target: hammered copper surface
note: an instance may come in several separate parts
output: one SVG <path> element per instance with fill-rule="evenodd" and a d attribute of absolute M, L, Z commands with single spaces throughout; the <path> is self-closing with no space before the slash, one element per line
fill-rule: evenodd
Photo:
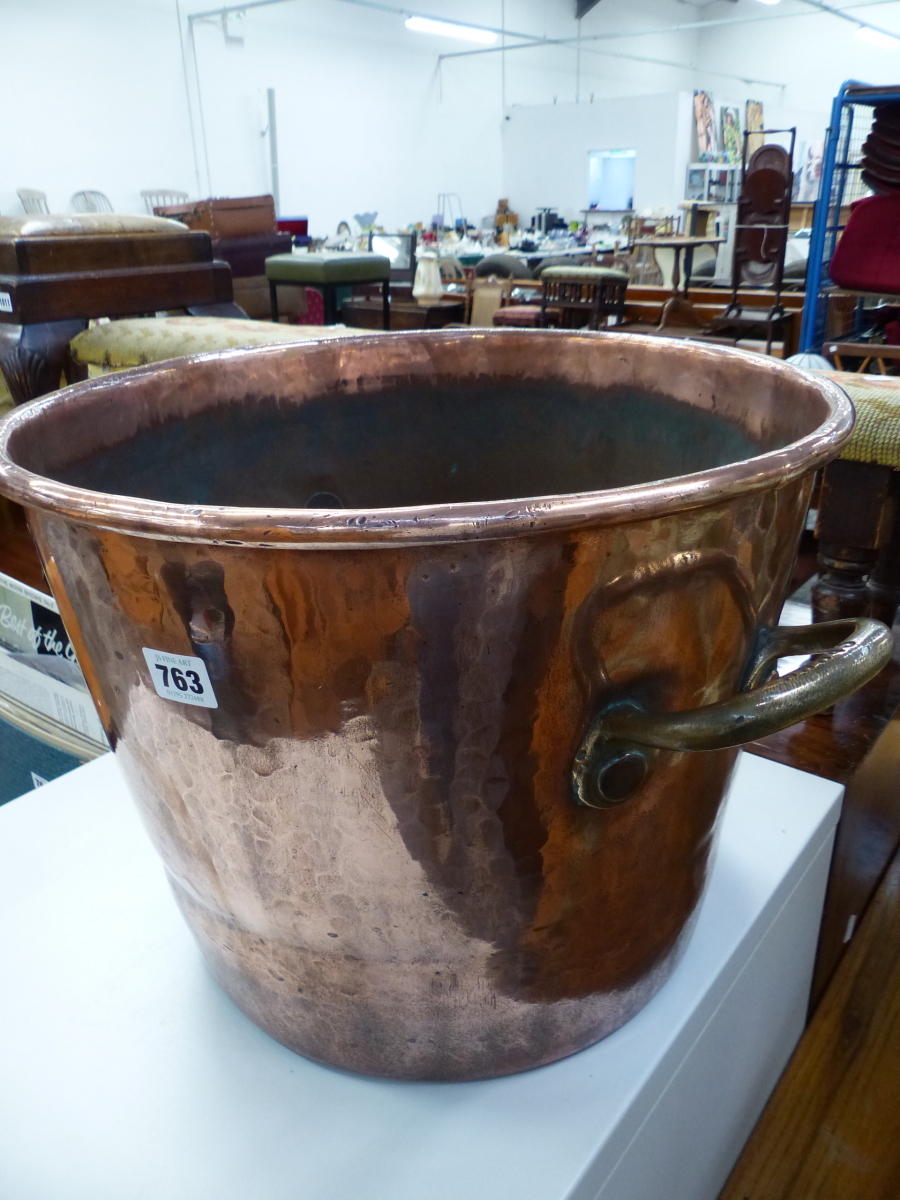
<path fill-rule="evenodd" d="M 803 522 L 815 465 L 836 451 L 851 424 L 849 406 L 835 390 L 782 366 L 719 350 L 691 351 L 653 339 L 504 332 L 493 335 L 401 335 L 316 347 L 281 347 L 147 369 L 82 386 L 14 415 L 0 442 L 2 488 L 29 505 L 50 579 L 108 730 L 184 913 L 218 979 L 244 1011 L 279 1041 L 308 1056 L 354 1070 L 404 1078 L 465 1079 L 513 1072 L 558 1059 L 607 1035 L 644 1005 L 671 972 L 703 888 L 719 804 L 736 752 L 661 753 L 647 784 L 624 805 L 600 811 L 575 807 L 569 790 L 573 756 L 595 711 L 616 695 L 638 700 L 651 712 L 687 709 L 733 696 L 758 629 L 776 621 Z M 428 464 L 418 508 L 331 511 L 236 509 L 78 492 L 65 472 L 115 469 L 90 456 L 101 445 L 109 457 L 165 414 L 187 417 L 230 403 L 285 408 L 324 394 L 337 406 L 351 394 L 375 407 L 429 374 L 475 388 L 477 380 L 575 382 L 603 405 L 604 387 L 656 385 L 674 414 L 690 405 L 728 417 L 725 442 L 739 434 L 764 451 L 752 461 L 702 467 L 691 477 L 575 496 L 443 501 L 427 394 L 415 434 Z M 161 699 L 151 685 L 142 647 L 202 657 L 215 687 L 218 709 L 193 708 Z M 190 460 L 173 468 L 172 486 L 190 476 Z M 540 435 L 523 417 L 526 441 Z"/>

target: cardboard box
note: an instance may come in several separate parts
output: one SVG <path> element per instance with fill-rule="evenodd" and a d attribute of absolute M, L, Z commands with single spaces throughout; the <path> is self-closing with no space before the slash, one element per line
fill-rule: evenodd
<path fill-rule="evenodd" d="M 54 599 L 0 572 L 0 803 L 18 796 L 107 751 L 109 747 Z"/>

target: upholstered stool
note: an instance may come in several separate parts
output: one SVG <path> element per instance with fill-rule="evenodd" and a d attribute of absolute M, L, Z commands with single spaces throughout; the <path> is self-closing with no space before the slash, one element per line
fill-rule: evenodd
<path fill-rule="evenodd" d="M 96 325 L 74 337 L 70 348 L 73 361 L 92 375 L 202 353 L 254 346 L 316 340 L 356 335 L 358 331 L 341 326 L 302 326 L 243 319 L 172 316 L 157 318 L 133 318 Z"/>
<path fill-rule="evenodd" d="M 273 320 L 278 320 L 277 288 L 284 285 L 304 287 L 312 286 L 322 291 L 325 305 L 325 325 L 333 325 L 337 319 L 336 289 L 341 286 L 368 283 L 381 283 L 383 302 L 383 329 L 390 328 L 389 302 L 390 259 L 384 256 L 368 253 L 315 253 L 311 254 L 281 254 L 266 258 L 265 269 L 270 288 Z"/>
<path fill-rule="evenodd" d="M 624 317 L 625 294 L 629 280 L 628 273 L 612 268 L 588 266 L 548 266 L 541 273 L 542 293 L 541 308 L 546 317 L 548 307 L 562 309 L 561 323 L 566 325 L 569 312 L 588 312 L 588 328 L 598 329 L 602 317 L 604 325 L 613 314 L 620 325 Z"/>
<path fill-rule="evenodd" d="M 838 459 L 825 467 L 818 512 L 820 578 L 811 593 L 815 620 L 828 620 L 846 616 L 871 615 L 892 624 L 900 599 L 900 378 L 825 371 L 819 372 L 841 385 L 856 408 L 856 424 Z"/>
<path fill-rule="evenodd" d="M 214 260 L 209 233 L 189 230 L 181 223 L 161 218 L 100 213 L 0 217 L 0 367 L 15 402 L 21 403 L 58 388 L 70 340 L 94 318 L 128 316 L 168 309 L 186 309 L 194 314 L 247 316 L 233 301 L 231 275 L 228 264 Z"/>
<path fill-rule="evenodd" d="M 505 326 L 531 328 L 539 328 L 544 326 L 545 315 L 540 304 L 516 304 L 497 309 L 493 317 L 493 325 L 498 326 Z"/>
<path fill-rule="evenodd" d="M 541 305 L 529 304 L 520 305 L 508 305 L 497 310 L 493 316 L 493 325 L 498 326 L 506 326 L 532 328 L 540 327 L 544 324 Z"/>

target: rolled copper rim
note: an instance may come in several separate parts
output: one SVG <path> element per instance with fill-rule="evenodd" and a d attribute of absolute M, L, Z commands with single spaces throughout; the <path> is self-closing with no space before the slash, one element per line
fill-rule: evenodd
<path fill-rule="evenodd" d="M 212 353 L 159 363 L 76 384 L 14 410 L 0 424 L 0 491 L 22 505 L 101 529 L 171 541 L 294 548 L 367 547 L 505 538 L 654 518 L 786 483 L 819 467 L 835 456 L 851 431 L 854 418 L 852 405 L 840 386 L 776 360 L 745 351 L 696 343 L 668 342 L 659 359 L 691 353 L 697 372 L 727 360 L 751 365 L 761 379 L 766 373 L 816 390 L 827 405 L 827 418 L 808 434 L 783 447 L 712 469 L 637 485 L 598 491 L 461 503 L 389 508 L 343 509 L 339 511 L 174 504 L 77 488 L 29 470 L 15 462 L 14 441 L 60 406 L 77 406 L 111 391 L 140 388 L 147 377 L 217 363 L 226 374 L 236 361 L 300 355 L 376 350 L 400 339 L 427 337 L 444 343 L 475 338 L 539 338 L 571 342 L 613 339 L 622 353 L 661 352 L 661 339 L 636 334 L 498 329 L 435 331 L 425 335 L 400 332 L 306 344 L 266 346 Z"/>

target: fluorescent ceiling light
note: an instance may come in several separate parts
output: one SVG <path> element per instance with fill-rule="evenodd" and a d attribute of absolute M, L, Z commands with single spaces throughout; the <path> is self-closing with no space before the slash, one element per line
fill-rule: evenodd
<path fill-rule="evenodd" d="M 430 18 L 415 16 L 411 16 L 405 22 L 406 27 L 411 30 L 423 33 L 440 35 L 487 45 L 495 43 L 498 35 L 491 31 L 477 27 L 436 20 Z"/>
<path fill-rule="evenodd" d="M 760 0 L 760 2 L 765 4 L 772 5 L 776 4 L 780 2 L 780 0 Z"/>
<path fill-rule="evenodd" d="M 856 38 L 878 47 L 888 49 L 895 49 L 900 48 L 900 38 L 894 37 L 888 34 L 866 26 L 860 26 L 855 32 Z"/>

